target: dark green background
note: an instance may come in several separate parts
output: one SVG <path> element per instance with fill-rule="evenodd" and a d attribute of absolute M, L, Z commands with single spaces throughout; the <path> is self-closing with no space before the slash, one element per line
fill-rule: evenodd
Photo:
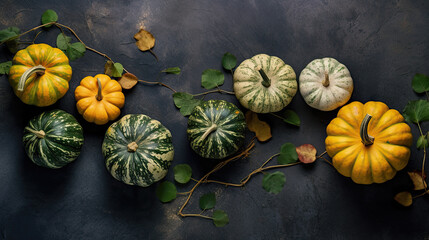
<path fill-rule="evenodd" d="M 394 194 L 412 187 L 405 170 L 388 183 L 366 186 L 355 184 L 321 160 L 309 166 L 298 166 L 280 170 L 286 174 L 286 187 L 277 195 L 268 194 L 261 186 L 263 175 L 257 175 L 242 189 L 210 185 L 199 188 L 186 212 L 198 212 L 198 197 L 213 190 L 218 197 L 216 208 L 227 211 L 231 222 L 223 228 L 216 228 L 211 221 L 192 218 L 181 219 L 175 214 L 185 199 L 181 197 L 169 204 L 161 204 L 155 197 L 156 184 L 147 188 L 128 186 L 112 178 L 105 168 L 101 148 L 104 133 L 108 126 L 95 126 L 84 121 L 75 108 L 74 91 L 83 77 L 103 73 L 105 58 L 88 51 L 84 57 L 71 63 L 73 75 L 67 95 L 53 106 L 40 108 L 23 104 L 13 93 L 6 76 L 0 76 L 0 238 L 7 239 L 429 239 L 428 197 L 418 198 L 410 208 L 403 208 L 393 201 Z M 354 80 L 355 89 L 351 100 L 365 102 L 371 100 L 383 101 L 390 107 L 401 111 L 409 100 L 424 98 L 412 91 L 410 82 L 416 72 L 429 74 L 429 4 L 428 0 L 388 1 L 291 0 L 287 1 L 146 1 L 81 0 L 65 2 L 53 1 L 3 0 L 0 9 L 0 29 L 15 25 L 23 31 L 39 25 L 42 13 L 47 9 L 53 9 L 59 14 L 59 22 L 72 27 L 86 44 L 107 54 L 141 79 L 153 81 L 161 69 L 177 66 L 183 70 L 181 75 L 162 75 L 162 80 L 177 90 L 195 93 L 204 91 L 200 86 L 201 73 L 207 68 L 220 69 L 226 74 L 223 89 L 232 90 L 232 76 L 221 68 L 221 57 L 226 52 L 231 52 L 241 61 L 259 53 L 276 55 L 292 66 L 298 75 L 311 60 L 328 56 L 335 58 L 348 67 Z M 59 108 L 73 114 L 84 127 L 85 142 L 80 158 L 58 171 L 37 167 L 26 157 L 21 141 L 23 129 L 30 118 L 46 110 Z M 307 106 L 298 92 L 289 107 L 298 113 L 302 122 L 299 128 L 288 125 L 269 115 L 260 117 L 271 125 L 274 137 L 267 143 L 257 145 L 249 158 L 233 163 L 215 175 L 217 179 L 237 182 L 273 154 L 277 153 L 283 143 L 291 142 L 297 145 L 312 143 L 320 153 L 324 151 L 325 128 L 337 111 L 321 112 Z M 126 101 L 121 116 L 128 113 L 143 113 L 161 121 L 172 133 L 176 153 L 173 165 L 185 163 L 192 165 L 195 178 L 199 178 L 213 167 L 215 162 L 200 158 L 190 149 L 186 136 L 187 119 L 180 114 L 173 103 L 170 89 L 139 84 L 133 90 L 125 91 Z M 157 38 L 154 50 L 160 61 L 147 52 L 140 52 L 134 44 L 133 36 L 142 25 Z M 41 34 L 37 41 L 54 45 L 59 29 L 51 28 Z M 421 169 L 422 152 L 413 148 L 410 162 L 406 170 Z M 238 101 L 231 95 L 211 94 L 205 99 L 225 99 L 238 105 Z M 0 46 L 0 62 L 13 59 L 5 47 Z M 22 37 L 32 41 L 34 32 Z M 179 191 L 188 191 L 189 186 L 179 186 Z M 413 132 L 417 137 L 417 127 L 412 125 Z M 166 179 L 173 180 L 171 170 Z"/>

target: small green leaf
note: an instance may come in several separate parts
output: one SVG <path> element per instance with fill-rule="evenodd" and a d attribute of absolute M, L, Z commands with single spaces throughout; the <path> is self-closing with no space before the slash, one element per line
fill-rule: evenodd
<path fill-rule="evenodd" d="M 406 121 L 411 123 L 412 122 L 416 123 L 425 121 L 429 121 L 429 102 L 425 100 L 413 100 L 415 101 L 410 101 L 406 106 L 403 111 L 404 112 L 403 114 Z"/>
<path fill-rule="evenodd" d="M 207 193 L 200 197 L 199 201 L 199 205 L 200 209 L 205 210 L 211 209 L 215 207 L 216 203 L 216 200 L 215 193 Z"/>
<path fill-rule="evenodd" d="M 69 46 L 72 39 L 71 37 L 67 36 L 63 33 L 60 33 L 57 37 L 56 44 L 58 48 L 64 51 L 66 51 L 68 47 Z"/>
<path fill-rule="evenodd" d="M 8 61 L 6 62 L 0 63 L 0 74 L 9 74 L 10 67 L 12 66 L 12 61 Z"/>
<path fill-rule="evenodd" d="M 298 161 L 298 155 L 296 151 L 296 147 L 291 143 L 286 143 L 281 146 L 280 156 L 279 154 L 278 159 L 278 163 L 281 164 L 287 164 L 294 163 Z"/>
<path fill-rule="evenodd" d="M 177 191 L 176 187 L 173 183 L 168 181 L 164 181 L 157 186 L 156 191 L 156 195 L 161 202 L 166 203 L 171 201 L 175 199 L 177 195 Z"/>
<path fill-rule="evenodd" d="M 19 28 L 15 27 L 8 27 L 8 28 L 1 30 L 0 31 L 0 42 L 4 42 L 12 40 L 18 36 L 20 32 Z"/>
<path fill-rule="evenodd" d="M 208 90 L 215 88 L 219 86 L 223 85 L 224 81 L 224 74 L 221 72 L 217 70 L 211 69 L 206 69 L 202 74 L 201 83 L 202 87 L 203 87 Z"/>
<path fill-rule="evenodd" d="M 121 77 L 123 72 L 123 65 L 120 63 L 117 62 L 113 64 L 112 75 L 112 77 Z"/>
<path fill-rule="evenodd" d="M 282 190 L 286 180 L 284 173 L 278 171 L 264 175 L 262 185 L 265 190 L 269 192 L 274 194 L 278 194 Z"/>
<path fill-rule="evenodd" d="M 229 218 L 227 214 L 224 211 L 220 210 L 216 210 L 213 212 L 212 219 L 213 217 L 213 222 L 216 227 L 222 227 L 228 224 L 229 222 Z"/>
<path fill-rule="evenodd" d="M 423 74 L 416 74 L 413 79 L 412 82 L 412 87 L 414 91 L 418 93 L 422 93 L 428 91 L 429 91 L 429 77 Z"/>
<path fill-rule="evenodd" d="M 42 15 L 42 19 L 41 17 L 42 24 L 44 24 L 52 22 L 57 22 L 58 20 L 58 16 L 56 12 L 54 10 L 48 9 Z M 48 24 L 50 25 L 46 25 L 45 27 L 50 27 L 54 24 Z"/>
<path fill-rule="evenodd" d="M 178 182 L 184 184 L 190 181 L 192 174 L 192 168 L 187 164 L 178 164 L 173 168 L 174 174 L 174 179 Z"/>
<path fill-rule="evenodd" d="M 237 60 L 235 56 L 228 52 L 226 52 L 223 56 L 222 60 L 222 64 L 224 68 L 228 70 L 232 70 L 236 65 L 237 64 Z"/>
<path fill-rule="evenodd" d="M 83 56 L 86 50 L 85 45 L 84 45 L 80 42 L 76 42 L 72 44 L 69 44 L 66 50 L 66 54 L 68 57 L 70 61 L 72 61 L 77 59 Z"/>
<path fill-rule="evenodd" d="M 417 144 L 416 145 L 418 149 L 423 149 L 428 147 L 429 145 L 428 141 L 427 136 L 423 135 L 421 137 L 420 135 L 417 141 Z"/>
<path fill-rule="evenodd" d="M 287 109 L 283 112 L 284 122 L 285 122 L 289 124 L 295 125 L 296 126 L 300 126 L 300 119 L 298 115 L 292 110 L 288 109 Z"/>
<path fill-rule="evenodd" d="M 202 103 L 203 101 L 199 99 L 195 99 L 193 95 L 188 93 L 182 92 L 177 92 L 173 94 L 173 100 L 177 108 L 179 108 L 181 113 L 183 116 L 187 116 L 191 114 L 194 108 Z"/>
<path fill-rule="evenodd" d="M 170 67 L 172 68 L 168 68 L 161 71 L 162 72 L 169 74 L 173 74 L 178 75 L 181 73 L 181 69 L 178 67 Z"/>

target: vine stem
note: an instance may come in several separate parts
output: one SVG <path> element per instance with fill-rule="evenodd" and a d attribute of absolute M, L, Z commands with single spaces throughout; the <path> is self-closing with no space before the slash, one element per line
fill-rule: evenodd
<path fill-rule="evenodd" d="M 427 191 L 427 184 L 425 184 L 425 178 L 424 180 L 425 173 L 425 169 L 426 153 L 426 148 L 424 145 L 423 150 L 423 155 L 421 175 L 422 179 L 423 186 L 425 187 L 425 194 Z M 420 132 L 421 136 L 424 136 L 422 129 L 419 122 L 417 122 L 417 125 Z"/>
<path fill-rule="evenodd" d="M 178 92 L 171 87 L 161 82 L 152 82 L 138 79 L 138 81 L 144 83 L 149 84 L 160 85 L 165 87 L 169 89 L 175 93 Z"/>
<path fill-rule="evenodd" d="M 212 93 L 224 93 L 228 94 L 235 95 L 235 92 L 228 91 L 218 88 L 218 89 L 205 92 L 196 94 L 193 94 L 194 97 L 199 96 L 206 95 Z"/>
<path fill-rule="evenodd" d="M 33 28 L 23 33 L 22 33 L 15 37 L 16 38 L 18 38 L 22 36 L 27 34 L 28 33 L 43 27 L 51 24 L 55 24 L 55 22 L 51 22 L 49 23 L 43 24 Z M 6 42 L 5 40 L 4 42 L 0 42 L 0 46 Z"/>

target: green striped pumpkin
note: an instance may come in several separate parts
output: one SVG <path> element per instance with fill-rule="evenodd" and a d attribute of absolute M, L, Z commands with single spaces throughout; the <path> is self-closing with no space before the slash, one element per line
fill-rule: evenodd
<path fill-rule="evenodd" d="M 189 118 L 187 132 L 191 147 L 197 154 L 205 158 L 218 159 L 222 159 L 235 153 L 242 145 L 244 141 L 244 134 L 246 126 L 244 114 L 233 104 L 223 100 L 211 100 L 203 102 L 200 106 L 195 107 Z"/>
<path fill-rule="evenodd" d="M 78 157 L 84 141 L 83 130 L 81 126 L 72 115 L 62 110 L 56 110 L 46 111 L 30 120 L 24 131 L 23 142 L 28 157 L 37 165 L 53 169 L 60 168 L 73 161 Z"/>
<path fill-rule="evenodd" d="M 164 178 L 173 159 L 174 153 L 171 132 L 158 121 L 142 114 L 130 114 L 123 117 L 118 121 L 114 123 L 107 129 L 102 146 L 102 151 L 106 161 L 106 166 L 108 170 L 114 178 L 127 184 L 145 187 Z"/>
<path fill-rule="evenodd" d="M 333 58 L 325 58 L 321 59 L 316 59 L 311 62 L 304 68 L 299 77 L 299 84 L 300 92 L 306 103 L 310 106 L 319 110 L 326 111 L 330 111 L 342 106 L 348 102 L 353 92 L 353 81 L 349 71 L 346 66 L 342 64 Z"/>
<path fill-rule="evenodd" d="M 237 98 L 244 107 L 254 112 L 259 113 L 277 112 L 281 110 L 290 103 L 297 91 L 296 75 L 292 67 L 284 63 L 280 58 L 263 54 L 259 54 L 242 62 L 237 68 L 233 75 L 234 85 L 234 91 Z"/>

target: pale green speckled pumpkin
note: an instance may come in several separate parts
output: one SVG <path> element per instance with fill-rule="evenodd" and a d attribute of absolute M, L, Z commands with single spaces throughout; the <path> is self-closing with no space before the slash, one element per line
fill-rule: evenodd
<path fill-rule="evenodd" d="M 234 92 L 241 105 L 250 110 L 257 113 L 262 113 L 277 112 L 281 110 L 290 103 L 297 91 L 297 86 L 296 75 L 292 67 L 284 63 L 280 58 L 263 54 L 259 54 L 242 62 L 237 68 L 234 73 Z"/>
<path fill-rule="evenodd" d="M 322 111 L 330 111 L 342 106 L 348 102 L 353 91 L 353 81 L 349 71 L 346 66 L 342 64 L 333 58 L 324 58 L 322 59 L 316 59 L 311 62 L 304 68 L 299 77 L 299 86 L 301 94 L 307 104 L 312 107 Z"/>
<path fill-rule="evenodd" d="M 102 151 L 106 161 L 106 166 L 108 170 L 114 178 L 127 184 L 145 187 L 164 178 L 173 159 L 174 153 L 171 132 L 158 121 L 142 114 L 130 114 L 123 117 L 118 121 L 112 124 L 106 132 L 102 147 Z"/>

